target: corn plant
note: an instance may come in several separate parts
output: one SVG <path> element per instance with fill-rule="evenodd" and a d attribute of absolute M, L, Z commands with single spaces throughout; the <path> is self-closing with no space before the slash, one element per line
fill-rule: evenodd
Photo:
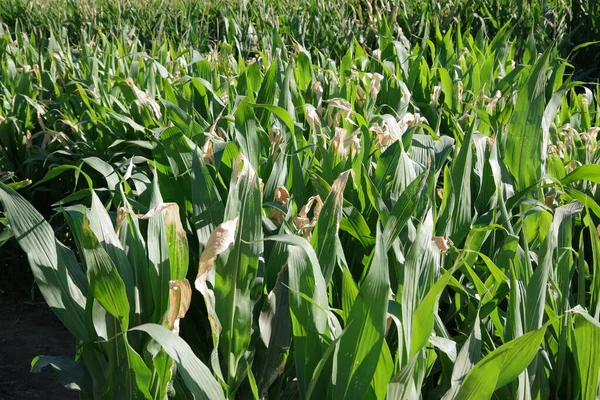
<path fill-rule="evenodd" d="M 173 44 L 167 37 L 146 48 L 139 39 L 99 37 L 97 43 L 79 45 L 80 56 L 51 36 L 48 57 L 24 34 L 6 35 L 2 66 L 14 65 L 15 74 L 3 78 L 2 113 L 9 125 L 0 124 L 0 133 L 15 146 L 2 161 L 45 149 L 26 133 L 43 125 L 66 142 L 53 141 L 53 165 L 22 192 L 41 190 L 61 178 L 71 193 L 58 189 L 55 210 L 66 218 L 75 249 L 60 245 L 40 214 L 15 192 L 26 175 L 6 175 L 0 191 L 7 227 L 26 252 L 44 299 L 81 343 L 76 360 L 38 358 L 33 369 L 54 364 L 62 382 L 79 389 L 83 397 L 319 398 L 595 398 L 598 392 L 600 333 L 599 210 L 598 94 L 574 80 L 555 46 L 545 49 L 530 36 L 523 46 L 510 24 L 497 26 L 498 33 L 489 39 L 483 31 L 433 29 L 429 38 L 411 39 L 380 18 L 373 50 L 367 52 L 358 40 L 350 40 L 338 60 L 297 43 L 288 51 L 275 29 L 250 60 L 240 56 L 242 45 L 222 44 L 208 54 Z M 37 58 L 40 78 L 23 68 Z"/>
<path fill-rule="evenodd" d="M 96 194 L 92 191 L 91 208 L 80 205 L 60 209 L 68 222 L 77 245 L 77 253 L 57 241 L 50 226 L 35 209 L 11 188 L 2 183 L 1 196 L 10 229 L 26 252 L 39 287 L 47 303 L 78 341 L 77 360 L 60 357 L 39 356 L 31 362 L 33 372 L 49 364 L 55 368 L 62 383 L 79 390 L 82 398 L 162 398 L 178 384 L 184 385 L 191 394 L 200 398 L 223 398 L 222 391 L 206 366 L 200 362 L 185 342 L 177 336 L 180 319 L 185 316 L 190 303 L 191 287 L 185 277 L 188 265 L 188 252 L 186 238 L 179 217 L 177 204 L 163 203 L 158 192 L 153 193 L 152 202 L 157 205 L 143 215 L 133 214 L 125 205 L 113 221 Z M 178 369 L 181 380 L 175 383 L 172 377 Z M 140 223 L 147 219 L 147 229 L 141 229 Z"/>

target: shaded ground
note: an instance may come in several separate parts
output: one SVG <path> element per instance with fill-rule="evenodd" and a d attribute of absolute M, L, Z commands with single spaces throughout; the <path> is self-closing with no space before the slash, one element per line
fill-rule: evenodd
<path fill-rule="evenodd" d="M 63 400 L 78 399 L 78 393 L 68 390 L 61 386 L 50 367 L 45 368 L 40 374 L 29 373 L 31 360 L 38 355 L 66 355 L 73 356 L 75 352 L 75 340 L 41 298 L 33 301 L 27 298 L 3 295 L 0 291 L 0 399 L 23 400 L 28 399 Z"/>

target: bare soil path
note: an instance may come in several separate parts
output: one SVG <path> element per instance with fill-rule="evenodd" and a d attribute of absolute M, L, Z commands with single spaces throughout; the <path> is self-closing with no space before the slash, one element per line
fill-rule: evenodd
<path fill-rule="evenodd" d="M 65 400 L 78 399 L 78 392 L 68 390 L 61 386 L 50 367 L 45 368 L 41 373 L 35 374 L 29 372 L 32 359 L 38 355 L 62 355 L 75 356 L 75 340 L 41 298 L 34 301 L 26 298 L 10 296 L 0 294 L 0 400 L 26 400 L 33 399 L 56 400 Z"/>

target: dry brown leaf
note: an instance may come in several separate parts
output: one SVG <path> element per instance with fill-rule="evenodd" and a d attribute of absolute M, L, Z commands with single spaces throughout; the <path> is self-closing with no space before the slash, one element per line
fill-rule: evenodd
<path fill-rule="evenodd" d="M 442 236 L 433 236 L 432 241 L 436 244 L 437 248 L 442 252 L 445 252 L 449 250 L 452 243 L 451 239 L 446 239 Z"/>
<path fill-rule="evenodd" d="M 32 145 L 32 135 L 29 129 L 28 131 L 27 129 L 26 134 L 26 150 L 28 151 L 31 149 Z M 42 147 L 44 147 L 43 145 Z"/>
<path fill-rule="evenodd" d="M 348 134 L 346 129 L 337 127 L 335 129 L 335 134 L 331 142 L 335 154 L 342 158 L 346 159 L 350 153 L 355 154 L 359 152 L 361 147 L 360 140 L 358 136 L 360 129 L 355 130 L 352 134 Z"/>
<path fill-rule="evenodd" d="M 331 188 L 331 192 L 335 194 L 336 198 L 336 202 L 341 203 L 343 200 L 343 193 L 349 176 L 352 170 L 348 170 L 343 172 L 342 172 L 334 182 Z"/>
<path fill-rule="evenodd" d="M 161 114 L 160 107 L 156 101 L 145 92 L 137 87 L 131 77 L 125 79 L 126 84 L 132 89 L 136 97 L 139 101 L 141 103 L 150 109 L 154 114 L 157 119 L 161 119 Z"/>
<path fill-rule="evenodd" d="M 202 146 L 201 150 L 204 163 L 209 163 L 213 165 L 214 165 L 214 157 L 212 141 L 211 140 L 207 138 L 206 143 Z"/>
<path fill-rule="evenodd" d="M 347 100 L 338 98 L 330 101 L 328 105 L 327 110 L 326 118 L 330 126 L 337 125 L 341 124 L 340 115 L 345 119 L 349 121 L 349 117 L 352 112 L 352 106 Z"/>
<path fill-rule="evenodd" d="M 391 326 L 392 322 L 393 322 L 393 318 L 392 318 L 391 314 L 387 313 L 386 324 L 385 334 L 387 335 Z"/>
<path fill-rule="evenodd" d="M 444 191 L 443 188 L 437 188 L 436 192 L 437 192 L 438 197 L 441 199 L 443 199 L 443 195 Z"/>
<path fill-rule="evenodd" d="M 179 217 L 179 208 L 177 203 L 162 203 L 143 214 L 137 214 L 125 208 L 121 207 L 118 212 L 123 214 L 120 218 L 117 214 L 117 222 L 115 230 L 118 233 L 122 223 L 124 219 L 124 214 L 129 214 L 139 219 L 148 219 L 161 212 L 166 210 L 165 217 L 165 223 L 168 224 L 175 222 L 176 224 L 177 233 L 185 235 L 185 230 L 184 230 Z"/>
<path fill-rule="evenodd" d="M 312 105 L 307 104 L 306 106 L 305 104 L 306 112 L 306 120 L 309 125 L 310 126 L 312 131 L 314 131 L 316 126 L 321 124 L 320 120 L 318 116 L 317 111 Z"/>
<path fill-rule="evenodd" d="M 235 240 L 235 234 L 238 222 L 238 218 L 237 217 L 232 220 L 223 223 L 216 227 L 210 235 L 205 248 L 201 255 L 200 260 L 198 273 L 195 283 L 195 288 L 205 296 L 206 290 L 206 280 L 208 272 L 212 269 L 215 260 L 217 256 L 225 251 Z"/>
<path fill-rule="evenodd" d="M 185 279 L 183 280 L 169 280 L 169 300 L 170 302 L 168 315 L 166 324 L 167 328 L 173 330 L 174 333 L 179 334 L 179 320 L 185 316 L 190 306 L 192 292 L 189 280 Z"/>
<path fill-rule="evenodd" d="M 545 205 L 549 207 L 553 206 L 554 202 L 555 199 L 557 194 L 555 193 L 554 193 L 550 195 L 545 197 Z"/>
<path fill-rule="evenodd" d="M 310 197 L 306 204 L 301 209 L 299 213 L 293 220 L 296 229 L 300 231 L 301 235 L 307 238 L 310 237 L 312 230 L 316 224 L 319 215 L 323 205 L 323 203 L 319 195 Z M 313 208 L 314 205 L 313 216 L 312 220 L 308 218 L 308 214 Z"/>
<path fill-rule="evenodd" d="M 441 92 L 442 88 L 440 85 L 436 85 L 433 89 L 433 94 L 431 99 L 431 103 L 433 106 L 437 106 Z"/>
<path fill-rule="evenodd" d="M 286 207 L 290 198 L 290 195 L 288 191 L 285 187 L 286 186 L 278 186 L 275 190 L 274 194 L 275 200 L 276 201 Z"/>
<path fill-rule="evenodd" d="M 315 81 L 312 85 L 312 89 L 313 93 L 315 93 L 317 101 L 317 104 L 316 109 L 319 114 L 322 112 L 322 103 L 323 89 L 319 81 Z"/>
<path fill-rule="evenodd" d="M 377 73 L 373 73 L 371 76 L 370 87 L 370 94 L 372 98 L 376 98 L 381 88 L 381 82 L 384 78 L 382 74 Z"/>
<path fill-rule="evenodd" d="M 119 207 L 117 213 L 115 228 L 115 232 L 118 234 L 122 225 L 125 220 L 126 214 L 127 214 L 127 210 L 123 207 Z"/>

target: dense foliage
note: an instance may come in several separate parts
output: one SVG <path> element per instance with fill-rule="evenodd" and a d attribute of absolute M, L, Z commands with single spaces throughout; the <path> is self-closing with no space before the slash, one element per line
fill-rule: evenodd
<path fill-rule="evenodd" d="M 600 93 L 594 86 L 575 80 L 567 54 L 594 45 L 575 40 L 574 14 L 594 15 L 594 3 L 573 3 L 488 1 L 441 6 L 436 2 L 386 4 L 349 3 L 339 9 L 320 1 L 294 4 L 252 1 L 244 9 L 236 3 L 93 2 L 8 0 L 0 13 L 6 24 L 0 33 L 0 188 L 3 259 L 16 242 L 25 251 L 38 288 L 48 304 L 77 340 L 77 358 L 39 356 L 31 363 L 34 371 L 51 364 L 62 383 L 80 391 L 82 398 L 365 398 L 374 399 L 597 398 L 599 392 L 600 350 L 600 167 Z M 532 17 L 527 23 L 511 20 L 520 11 Z"/>

